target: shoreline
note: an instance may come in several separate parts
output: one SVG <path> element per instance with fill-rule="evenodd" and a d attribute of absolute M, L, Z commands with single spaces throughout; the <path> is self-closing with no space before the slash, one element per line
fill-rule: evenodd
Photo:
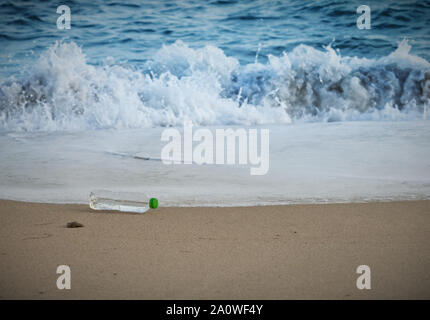
<path fill-rule="evenodd" d="M 410 197 L 404 197 L 388 198 L 384 197 L 376 198 L 370 198 L 365 200 L 362 198 L 342 200 L 330 199 L 313 199 L 309 201 L 305 200 L 297 200 L 279 201 L 277 200 L 266 202 L 259 201 L 258 204 L 254 203 L 236 203 L 223 205 L 219 205 L 215 203 L 195 204 L 189 203 L 181 205 L 173 204 L 162 205 L 162 208 L 168 209 L 177 208 L 198 208 L 203 209 L 208 208 L 212 208 L 216 209 L 221 208 L 245 208 L 249 207 L 254 208 L 275 207 L 292 206 L 332 205 L 355 204 L 381 203 L 404 202 L 409 202 L 430 201 L 430 197 L 420 197 L 412 196 Z M 28 204 L 60 205 L 68 205 L 87 206 L 89 205 L 88 201 L 83 202 L 79 201 L 60 202 L 50 201 L 45 201 L 25 200 L 14 198 L 0 198 L 0 201 L 21 203 Z M 131 212 L 121 212 L 112 210 L 113 213 L 135 214 Z M 96 214 L 97 210 L 90 210 L 92 212 Z"/>
<path fill-rule="evenodd" d="M 144 214 L 92 211 L 87 205 L 71 204 L 49 204 L 0 200 L 0 299 L 430 299 L 430 242 L 430 204 L 429 200 L 353 203 L 271 205 L 246 207 L 162 207 Z M 358 265 L 368 265 L 371 269 L 372 290 L 358 290 L 356 285 Z M 72 290 L 58 290 L 56 268 L 60 265 L 70 265 Z M 84 228 L 66 228 L 66 223 L 77 220 Z"/>

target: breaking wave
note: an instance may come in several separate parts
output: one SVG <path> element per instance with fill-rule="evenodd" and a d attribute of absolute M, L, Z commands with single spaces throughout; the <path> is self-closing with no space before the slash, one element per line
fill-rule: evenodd
<path fill-rule="evenodd" d="M 181 41 L 161 48 L 153 58 L 140 67 L 119 65 L 108 59 L 101 65 L 92 65 L 88 63 L 82 49 L 74 43 L 57 43 L 46 51 L 21 79 L 7 79 L 0 83 L 0 131 L 20 131 L 84 130 L 107 128 L 134 128 L 182 125 L 184 120 L 191 120 L 197 125 L 214 125 L 288 123 L 302 121 L 400 120 L 424 118 L 430 99 L 430 62 L 411 54 L 409 45 L 405 39 L 393 53 L 378 59 L 344 57 L 329 45 L 323 51 L 304 45 L 300 45 L 279 57 L 270 55 L 266 64 L 259 63 L 257 56 L 254 64 L 242 65 L 233 57 L 228 57 L 221 49 L 211 46 L 195 49 L 189 47 Z"/>

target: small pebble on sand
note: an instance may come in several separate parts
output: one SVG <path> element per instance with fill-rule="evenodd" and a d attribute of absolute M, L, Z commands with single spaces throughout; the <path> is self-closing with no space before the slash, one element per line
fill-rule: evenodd
<path fill-rule="evenodd" d="M 75 228 L 84 227 L 84 225 L 78 222 L 74 221 L 72 222 L 67 223 L 67 228 Z"/>

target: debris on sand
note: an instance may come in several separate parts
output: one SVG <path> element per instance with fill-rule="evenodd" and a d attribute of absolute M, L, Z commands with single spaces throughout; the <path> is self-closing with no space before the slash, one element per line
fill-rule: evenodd
<path fill-rule="evenodd" d="M 84 227 L 84 225 L 78 222 L 74 221 L 72 222 L 67 223 L 67 228 L 77 228 Z"/>

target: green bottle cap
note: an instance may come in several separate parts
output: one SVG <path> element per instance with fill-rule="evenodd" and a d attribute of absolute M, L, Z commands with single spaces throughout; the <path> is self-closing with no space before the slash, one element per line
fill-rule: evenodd
<path fill-rule="evenodd" d="M 151 198 L 149 202 L 149 207 L 152 209 L 156 209 L 158 206 L 158 199 L 154 198 Z"/>

